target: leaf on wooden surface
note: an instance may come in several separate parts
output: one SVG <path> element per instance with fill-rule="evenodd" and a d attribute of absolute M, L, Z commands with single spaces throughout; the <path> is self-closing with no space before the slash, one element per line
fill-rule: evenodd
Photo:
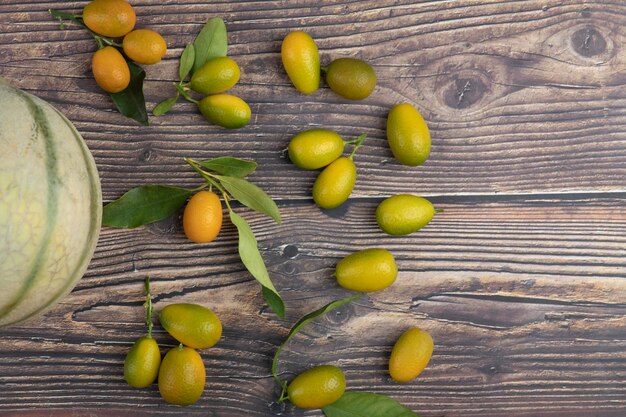
<path fill-rule="evenodd" d="M 154 116 L 160 116 L 165 114 L 170 111 L 173 106 L 177 101 L 178 97 L 178 93 L 176 96 L 168 98 L 168 99 L 162 101 L 155 106 L 152 112 Z"/>
<path fill-rule="evenodd" d="M 220 18 L 216 18 L 209 19 L 200 32 L 193 43 L 195 51 L 195 56 L 193 68 L 193 73 L 197 70 L 209 60 L 213 58 L 227 55 L 228 44 L 227 39 L 227 31 L 224 21 Z"/>
<path fill-rule="evenodd" d="M 361 297 L 363 295 L 357 295 L 347 298 L 333 301 L 318 309 L 312 312 L 307 314 L 298 320 L 293 326 L 289 332 L 286 339 L 278 348 L 273 358 L 272 365 L 272 373 L 277 381 L 279 380 L 277 373 L 277 370 L 279 355 L 284 347 L 302 328 L 315 319 L 332 311 L 348 303 Z"/>
<path fill-rule="evenodd" d="M 182 188 L 158 185 L 148 185 L 131 189 L 120 198 L 104 206 L 103 212 L 102 223 L 105 226 L 124 228 L 133 228 L 167 218 L 183 205 L 193 191 Z"/>
<path fill-rule="evenodd" d="M 263 295 L 268 305 L 279 317 L 284 318 L 285 314 L 285 309 L 284 302 L 275 288 L 270 278 L 263 260 L 259 251 L 256 239 L 248 223 L 240 216 L 231 210 L 230 215 L 231 222 L 237 227 L 239 239 L 238 247 L 240 257 L 244 265 L 256 280 L 259 282 L 263 289 Z"/>
<path fill-rule="evenodd" d="M 203 167 L 222 175 L 243 178 L 255 171 L 257 166 L 256 162 L 227 156 L 223 157 L 220 157 L 213 159 L 201 161 L 198 163 Z"/>
<path fill-rule="evenodd" d="M 223 176 L 215 175 L 215 178 L 219 180 L 222 186 L 237 200 L 244 205 L 254 210 L 267 215 L 274 219 L 279 225 L 282 221 L 279 209 L 274 201 L 260 188 L 254 184 L 244 179 L 230 176 Z"/>
<path fill-rule="evenodd" d="M 321 409 L 327 417 L 419 417 L 416 413 L 389 397 L 383 395 L 366 392 L 354 392 L 346 391 L 340 399 L 333 403 Z"/>
<path fill-rule="evenodd" d="M 195 49 L 193 44 L 188 44 L 183 51 L 180 58 L 179 63 L 179 80 L 182 82 L 189 74 L 193 68 L 195 60 Z"/>

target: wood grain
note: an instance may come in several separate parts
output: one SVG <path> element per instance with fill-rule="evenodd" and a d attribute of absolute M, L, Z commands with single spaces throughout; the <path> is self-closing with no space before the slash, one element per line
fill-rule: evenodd
<path fill-rule="evenodd" d="M 366 132 L 369 136 L 357 159 L 363 175 L 354 195 L 363 197 L 387 195 L 393 190 L 429 194 L 544 192 L 599 190 L 624 190 L 626 126 L 626 55 L 621 51 L 626 39 L 626 6 L 623 2 L 499 1 L 400 2 L 388 1 L 328 2 L 319 7 L 303 7 L 307 2 L 223 2 L 216 5 L 193 2 L 186 4 L 138 2 L 136 9 L 142 26 L 156 28 L 167 38 L 170 48 L 164 63 L 147 68 L 146 94 L 150 107 L 173 93 L 179 55 L 207 17 L 221 15 L 228 21 L 230 52 L 243 69 L 242 80 L 232 91 L 248 100 L 253 112 L 253 124 L 233 132 L 209 125 L 191 103 L 180 103 L 169 117 L 152 118 L 152 128 L 137 127 L 112 110 L 110 99 L 99 91 L 90 74 L 89 63 L 95 44 L 84 31 L 72 25 L 63 32 L 45 10 L 51 7 L 78 9 L 80 3 L 18 3 L 0 9 L 4 31 L 0 35 L 2 76 L 56 104 L 73 120 L 91 147 L 101 170 L 105 200 L 116 198 L 131 186 L 152 182 L 195 185 L 193 173 L 182 168 L 181 156 L 210 157 L 228 153 L 255 158 L 262 165 L 256 177 L 277 198 L 306 197 L 316 173 L 302 173 L 286 161 L 283 151 L 291 137 L 301 130 L 317 126 L 334 129 L 347 138 Z M 278 52 L 285 33 L 296 28 L 308 30 L 319 43 L 324 63 L 338 56 L 356 56 L 372 62 L 379 76 L 378 88 L 367 101 L 352 103 L 338 97 L 325 87 L 312 96 L 301 96 L 290 84 L 281 66 Z M 392 158 L 385 139 L 385 117 L 391 105 L 411 101 L 422 111 L 433 133 L 432 158 L 419 169 L 400 167 Z"/>
<path fill-rule="evenodd" d="M 231 132 L 208 124 L 190 103 L 180 102 L 168 116 L 151 119 L 151 127 L 141 127 L 115 113 L 110 99 L 96 87 L 88 67 L 95 45 L 86 32 L 71 24 L 63 32 L 46 11 L 50 8 L 79 11 L 86 2 L 3 0 L 0 5 L 0 76 L 54 104 L 74 122 L 92 150 L 101 175 L 104 200 L 111 201 L 135 185 L 155 183 L 195 187 L 198 178 L 181 160 L 186 155 L 199 159 L 227 155 L 255 158 L 260 168 L 250 177 L 278 200 L 285 222 L 281 225 L 241 207 L 235 208 L 250 221 L 271 275 L 288 306 L 288 317 L 281 321 L 265 307 L 259 289 L 236 256 L 236 231 L 228 222 L 216 243 L 195 245 L 183 237 L 178 216 L 134 231 L 104 228 L 91 267 L 74 291 L 42 319 L 0 331 L 0 416 L 321 416 L 319 410 L 303 411 L 275 404 L 276 386 L 269 373 L 272 355 L 298 317 L 349 292 L 338 287 L 331 276 L 336 261 L 353 251 L 378 245 L 394 252 L 401 272 L 396 283 L 385 291 L 369 295 L 314 323 L 292 341 L 282 356 L 280 371 L 286 379 L 314 364 L 335 363 L 345 370 L 349 388 L 388 394 L 424 416 L 596 417 L 623 416 L 626 412 L 626 100 L 626 4 L 622 1 L 389 0 L 333 1 L 133 1 L 140 26 L 160 31 L 170 47 L 163 63 L 148 67 L 145 91 L 149 109 L 172 93 L 179 55 L 209 17 L 223 16 L 229 29 L 230 55 L 241 65 L 243 76 L 233 92 L 250 102 L 254 117 L 248 127 Z M 208 370 L 206 392 L 197 405 L 185 409 L 166 405 L 154 385 L 146 390 L 131 389 L 122 379 L 122 359 L 133 341 L 144 333 L 142 279 L 151 275 L 157 308 L 176 301 L 207 304 L 223 319 L 224 337 L 215 348 L 201 352 Z M 356 158 L 360 176 L 351 200 L 339 209 L 320 212 L 309 198 L 316 172 L 298 171 L 283 152 L 294 133 L 312 127 L 330 128 L 349 138 L 364 132 L 369 136 Z M 347 102 L 324 86 L 312 96 L 301 96 L 290 84 L 280 64 L 280 42 L 289 30 L 305 29 L 318 41 L 323 63 L 348 55 L 369 61 L 378 73 L 378 88 L 363 102 Z M 427 120 L 434 140 L 431 157 L 422 168 L 401 167 L 393 160 L 385 139 L 385 119 L 391 105 L 407 101 L 416 105 Z M 443 211 L 422 231 L 403 238 L 386 236 L 375 226 L 374 211 L 383 196 L 403 192 L 426 195 Z M 392 343 L 410 324 L 424 327 L 437 343 L 431 364 L 416 382 L 401 385 L 391 382 L 385 370 Z M 157 324 L 156 337 L 164 351 L 176 343 Z"/>
<path fill-rule="evenodd" d="M 177 219 L 130 231 L 105 229 L 90 269 L 73 293 L 41 321 L 3 331 L 0 347 L 0 411 L 36 407 L 79 407 L 100 415 L 139 405 L 146 415 L 271 415 L 281 409 L 271 402 L 277 392 L 268 368 L 274 351 L 295 319 L 332 299 L 350 295 L 331 279 L 334 264 L 349 252 L 374 245 L 389 248 L 396 257 L 401 272 L 396 283 L 384 292 L 372 294 L 312 324 L 289 345 L 282 357 L 280 371 L 286 378 L 314 364 L 336 363 L 345 370 L 350 388 L 389 394 L 426 416 L 453 415 L 475 416 L 514 412 L 521 416 L 539 409 L 546 415 L 613 415 L 600 413 L 623 409 L 626 395 L 626 325 L 624 236 L 626 195 L 622 194 L 609 198 L 519 201 L 514 198 L 488 202 L 467 198 L 444 199 L 435 204 L 446 211 L 424 229 L 408 237 L 385 237 L 373 224 L 374 201 L 355 201 L 340 211 L 322 212 L 308 204 L 282 205 L 284 224 L 276 227 L 268 218 L 239 209 L 252 224 L 271 274 L 288 306 L 288 317 L 281 321 L 265 308 L 258 287 L 246 273 L 236 255 L 236 230 L 228 223 L 217 241 L 206 246 L 186 242 Z M 156 308 L 178 301 L 196 302 L 211 306 L 225 325 L 224 337 L 216 347 L 202 352 L 208 371 L 206 395 L 190 410 L 165 406 L 158 398 L 158 389 L 137 390 L 127 387 L 120 376 L 124 354 L 134 339 L 145 331 L 142 321 L 142 278 L 152 276 Z M 432 362 L 418 381 L 404 385 L 392 383 L 384 370 L 392 343 L 409 324 L 427 328 L 437 342 Z M 156 337 L 164 349 L 176 343 L 157 325 Z M 286 415 L 320 415 L 285 409 Z"/>

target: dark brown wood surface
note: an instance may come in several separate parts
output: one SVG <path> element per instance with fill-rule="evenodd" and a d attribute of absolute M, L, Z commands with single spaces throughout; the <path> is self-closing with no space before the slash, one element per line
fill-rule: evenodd
<path fill-rule="evenodd" d="M 0 331 L 0 416 L 222 416 L 321 415 L 320 410 L 304 411 L 273 404 L 277 392 L 269 371 L 272 355 L 297 317 L 347 293 L 331 277 L 335 262 L 353 251 L 376 245 L 395 253 L 401 273 L 391 288 L 365 297 L 314 323 L 292 341 L 282 356 L 281 371 L 286 378 L 316 364 L 333 363 L 345 370 L 349 388 L 387 394 L 424 416 L 560 416 L 625 416 L 626 404 L 626 4 L 622 0 L 468 1 L 133 1 L 140 26 L 161 31 L 169 45 L 165 61 L 147 68 L 146 93 L 149 109 L 173 92 L 179 54 L 209 17 L 223 16 L 229 29 L 230 55 L 239 62 L 244 75 L 233 91 L 250 102 L 254 118 L 247 127 L 231 132 L 208 124 L 190 103 L 179 103 L 171 113 L 144 128 L 119 115 L 91 77 L 89 62 L 96 45 L 86 32 L 71 24 L 64 32 L 46 11 L 50 8 L 79 11 L 86 2 L 3 0 L 0 4 L 0 76 L 56 105 L 79 129 L 94 154 L 101 176 L 104 200 L 110 201 L 132 187 L 150 182 L 193 187 L 198 181 L 181 157 L 204 158 L 231 155 L 256 159 L 260 169 L 250 177 L 278 200 L 285 222 L 281 225 L 241 207 L 236 210 L 250 220 L 271 275 L 289 309 L 285 321 L 267 311 L 257 286 L 236 255 L 236 230 L 227 222 L 217 242 L 205 245 L 191 244 L 182 234 L 179 217 L 131 231 L 104 228 L 91 266 L 74 291 L 44 318 Z M 210 307 L 222 318 L 224 337 L 216 347 L 202 352 L 208 372 L 205 394 L 194 407 L 167 406 L 159 397 L 156 385 L 144 390 L 131 389 L 122 379 L 122 359 L 133 341 L 144 333 L 142 279 L 151 275 L 157 308 L 172 302 L 196 302 Z M 309 197 L 316 173 L 300 171 L 288 162 L 283 151 L 292 135 L 313 125 L 333 129 L 347 138 L 367 132 L 368 138 L 356 157 L 360 175 L 352 199 L 338 210 L 320 211 Z M 324 64 L 337 57 L 354 56 L 374 64 L 379 81 L 373 96 L 359 103 L 342 100 L 325 87 L 309 97 L 296 92 L 280 65 L 280 41 L 295 28 L 308 31 L 318 42 Z M 391 105 L 408 100 L 426 117 L 433 137 L 432 156 L 422 168 L 403 167 L 394 162 L 385 140 L 385 117 Z M 373 211 L 382 198 L 402 191 L 427 196 L 443 211 L 422 231 L 406 237 L 387 237 L 376 226 Z M 385 372 L 389 353 L 397 335 L 412 324 L 431 332 L 437 345 L 429 368 L 413 383 L 395 384 Z M 156 337 L 164 349 L 175 343 L 157 324 Z"/>

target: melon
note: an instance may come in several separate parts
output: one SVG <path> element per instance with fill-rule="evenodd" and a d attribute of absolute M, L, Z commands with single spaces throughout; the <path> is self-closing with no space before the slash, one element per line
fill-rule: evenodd
<path fill-rule="evenodd" d="M 0 327 L 24 321 L 44 313 L 70 292 L 86 270 L 97 245 L 102 213 L 100 182 L 94 160 L 80 135 L 71 122 L 52 106 L 39 98 L 12 87 L 0 78 Z"/>

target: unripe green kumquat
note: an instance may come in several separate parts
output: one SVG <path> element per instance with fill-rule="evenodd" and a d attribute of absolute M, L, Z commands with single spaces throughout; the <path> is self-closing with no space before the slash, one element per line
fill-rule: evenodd
<path fill-rule="evenodd" d="M 321 365 L 307 370 L 298 375 L 288 386 L 288 398 L 293 405 L 300 408 L 320 408 L 333 403 L 339 399 L 345 391 L 346 383 L 344 374 L 339 368 L 329 365 Z"/>
<path fill-rule="evenodd" d="M 406 235 L 415 232 L 428 224 L 436 213 L 441 211 L 434 208 L 431 202 L 424 198 L 408 194 L 398 194 L 382 201 L 376 209 L 376 219 L 379 226 L 384 232 L 390 235 Z"/>
<path fill-rule="evenodd" d="M 159 317 L 161 324 L 165 330 L 177 340 L 187 346 L 196 349 L 202 349 L 209 348 L 215 345 L 221 337 L 222 331 L 221 323 L 217 315 L 206 307 L 197 304 L 181 303 L 167 305 L 159 313 Z"/>
<path fill-rule="evenodd" d="M 218 94 L 208 96 L 198 102 L 199 109 L 203 116 L 213 123 L 220 126 L 231 129 L 240 128 L 248 124 L 251 116 L 251 109 L 245 101 L 236 96 L 228 94 Z"/>
<path fill-rule="evenodd" d="M 340 286 L 350 290 L 364 292 L 372 292 L 381 290 L 390 286 L 396 279 L 398 271 L 393 255 L 385 249 L 379 248 L 372 248 L 356 252 L 344 258 L 337 265 L 335 271 L 335 276 Z"/>
<path fill-rule="evenodd" d="M 392 152 L 395 158 L 402 164 L 410 166 L 417 166 L 423 164 L 429 157 L 431 145 L 431 137 L 427 124 L 419 112 L 411 105 L 407 103 L 403 103 L 395 106 L 390 111 L 388 116 L 386 129 L 388 141 Z"/>
<path fill-rule="evenodd" d="M 190 82 L 190 88 L 197 92 L 205 94 L 215 94 L 224 92 L 233 87 L 238 81 L 240 77 L 240 69 L 237 63 L 231 57 L 217 57 L 208 61 L 201 67 L 193 73 Z"/>
<path fill-rule="evenodd" d="M 361 100 L 367 98 L 373 91 L 376 85 L 376 75 L 372 67 L 367 63 L 361 60 L 352 58 L 342 58 L 332 61 L 326 69 L 326 74 L 325 79 L 332 91 L 345 98 L 352 100 Z"/>
<path fill-rule="evenodd" d="M 304 94 L 310 94 L 316 91 L 319 87 L 321 67 L 320 66 L 320 60 L 317 46 L 311 36 L 305 32 L 301 31 L 295 31 L 290 33 L 284 38 L 281 48 L 281 56 L 283 65 L 291 81 L 298 91 Z"/>
<path fill-rule="evenodd" d="M 393 347 L 389 363 L 389 372 L 392 378 L 397 382 L 407 382 L 416 378 L 425 368 L 428 364 L 432 355 L 434 345 L 432 337 L 425 331 L 416 327 L 413 327 L 404 332 L 399 338 Z"/>
<path fill-rule="evenodd" d="M 150 385 L 156 380 L 161 361 L 161 354 L 157 343 L 151 336 L 144 336 L 137 340 L 130 349 L 124 361 L 124 377 L 128 384 L 136 388 L 144 388 Z"/>
<path fill-rule="evenodd" d="M 311 129 L 300 132 L 293 137 L 288 146 L 288 152 L 290 160 L 298 167 L 303 169 L 312 170 L 322 168 L 328 165 L 340 157 L 346 144 L 339 134 L 329 130 L 323 129 Z"/>

